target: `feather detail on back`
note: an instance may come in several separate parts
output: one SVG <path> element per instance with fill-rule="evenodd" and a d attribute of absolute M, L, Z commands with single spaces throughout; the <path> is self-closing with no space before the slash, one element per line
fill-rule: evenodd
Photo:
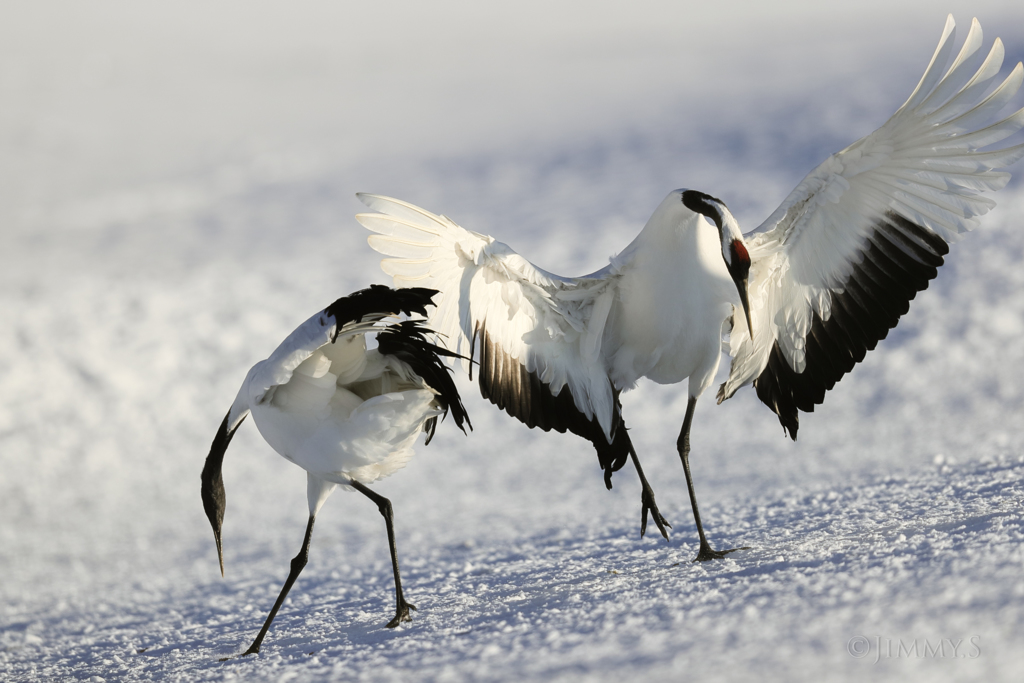
<path fill-rule="evenodd" d="M 423 320 L 393 320 L 399 315 L 425 315 L 437 291 L 423 288 L 395 290 L 382 285 L 375 285 L 339 299 L 303 323 L 282 342 L 268 358 L 252 367 L 231 413 L 253 412 L 257 426 L 268 443 L 278 452 L 321 479 L 343 485 L 352 478 L 367 484 L 400 468 L 411 457 L 413 443 L 420 430 L 432 432 L 437 416 L 451 413 L 463 432 L 470 422 L 447 369 L 438 357 L 454 354 L 427 341 Z M 367 350 L 365 335 L 377 333 L 378 349 Z M 232 423 L 241 419 L 229 413 Z"/>

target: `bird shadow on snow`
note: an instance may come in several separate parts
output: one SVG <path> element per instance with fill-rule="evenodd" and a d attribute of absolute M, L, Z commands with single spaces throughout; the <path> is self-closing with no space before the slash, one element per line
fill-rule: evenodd
<path fill-rule="evenodd" d="M 448 543 L 405 560 L 402 573 L 412 602 L 419 605 L 412 622 L 395 629 L 384 628 L 395 606 L 388 564 L 381 562 L 348 574 L 315 569 L 300 579 L 295 596 L 284 604 L 260 656 L 295 660 L 319 654 L 346 659 L 380 656 L 382 650 L 430 648 L 439 640 L 497 638 L 514 628 L 544 632 L 568 623 L 577 635 L 599 628 L 588 616 L 625 601 L 644 603 L 652 619 L 669 624 L 683 611 L 701 612 L 712 595 L 748 591 L 752 585 L 789 585 L 793 575 L 814 575 L 843 584 L 876 570 L 895 580 L 923 581 L 913 574 L 892 574 L 892 567 L 915 566 L 950 576 L 964 572 L 964 561 L 986 552 L 1001 557 L 1024 540 L 1021 506 L 1024 457 L 1008 456 L 959 464 L 940 463 L 901 474 L 864 478 L 811 491 L 795 487 L 707 509 L 717 536 L 752 547 L 713 563 L 691 563 L 697 542 L 688 528 L 677 533 L 671 544 L 640 542 L 630 520 L 595 530 L 579 525 L 502 543 Z M 146 657 L 164 657 L 176 650 L 196 652 L 210 660 L 257 661 L 237 658 L 256 633 L 279 586 L 255 578 L 234 589 L 207 591 L 175 607 L 188 627 L 179 630 L 176 642 L 146 650 Z"/>

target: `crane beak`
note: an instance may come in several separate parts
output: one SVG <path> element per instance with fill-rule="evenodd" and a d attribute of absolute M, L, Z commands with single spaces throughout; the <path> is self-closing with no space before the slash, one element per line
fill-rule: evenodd
<path fill-rule="evenodd" d="M 723 247 L 723 256 L 730 274 L 737 288 L 744 313 L 750 338 L 753 340 L 753 332 L 748 295 L 748 277 L 751 264 L 749 253 L 741 239 L 733 239 L 727 249 Z"/>
<path fill-rule="evenodd" d="M 745 276 L 735 280 L 746 320 L 749 335 L 752 341 L 753 339 L 753 332 L 747 289 L 748 278 Z"/>

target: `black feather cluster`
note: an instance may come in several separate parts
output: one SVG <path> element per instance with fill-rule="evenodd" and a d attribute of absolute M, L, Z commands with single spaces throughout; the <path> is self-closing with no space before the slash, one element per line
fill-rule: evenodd
<path fill-rule="evenodd" d="M 381 354 L 393 356 L 406 364 L 434 390 L 438 393 L 437 399 L 446 415 L 450 413 L 458 426 L 464 433 L 466 426 L 473 429 L 449 370 L 440 357 L 463 358 L 460 355 L 429 342 L 425 335 L 432 332 L 421 320 L 406 320 L 388 326 L 377 335 L 378 350 Z M 428 429 L 427 443 L 432 438 L 436 420 L 432 420 Z M 411 290 L 397 290 L 401 292 Z"/>
<path fill-rule="evenodd" d="M 578 409 L 569 386 L 565 384 L 556 395 L 536 372 L 529 372 L 524 364 L 508 355 L 482 326 L 477 331 L 476 339 L 480 346 L 478 382 L 482 396 L 529 427 L 562 433 L 568 431 L 589 440 L 595 446 L 601 467 L 605 473 L 605 484 L 610 490 L 612 473 L 623 467 L 633 448 L 623 419 L 617 390 L 614 395 L 615 403 L 613 418 L 612 442 L 609 443 L 596 416 L 589 418 Z"/>
<path fill-rule="evenodd" d="M 767 366 L 754 383 L 759 399 L 777 414 L 784 429 L 795 441 L 799 424 L 798 410 L 809 412 L 824 401 L 825 394 L 894 328 L 918 292 L 926 289 L 942 264 L 949 248 L 945 241 L 930 231 L 891 211 L 877 221 L 861 254 L 861 259 L 844 283 L 831 291 L 831 315 L 827 321 L 814 312 L 810 330 L 806 338 L 805 369 L 799 374 L 791 368 L 777 342 L 773 346 Z"/>
<path fill-rule="evenodd" d="M 337 325 L 335 335 L 347 324 L 360 321 L 364 317 L 371 314 L 398 315 L 402 313 L 410 315 L 415 314 L 427 316 L 426 306 L 431 305 L 433 296 L 437 294 L 437 290 L 421 288 L 393 289 L 384 285 L 374 284 L 367 288 L 338 299 L 323 310 L 326 315 L 334 317 Z"/>

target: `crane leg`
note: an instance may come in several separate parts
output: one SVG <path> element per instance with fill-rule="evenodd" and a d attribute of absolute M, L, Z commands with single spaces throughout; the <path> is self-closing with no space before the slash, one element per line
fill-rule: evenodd
<path fill-rule="evenodd" d="M 359 482 L 353 481 L 349 484 L 358 491 L 366 496 L 377 505 L 380 512 L 385 519 L 393 568 L 396 592 L 396 615 L 386 626 L 390 628 L 394 628 L 404 621 L 411 621 L 410 610 L 416 610 L 416 606 L 405 601 L 401 583 L 393 523 L 393 513 L 391 501 L 378 494 Z"/>
<path fill-rule="evenodd" d="M 262 642 L 268 631 L 278 611 L 295 581 L 307 562 L 312 530 L 314 525 L 315 515 L 311 515 L 309 518 L 302 547 L 298 554 L 291 561 L 290 573 L 271 611 L 258 635 L 250 647 L 242 656 L 259 653 Z"/>
<path fill-rule="evenodd" d="M 688 491 L 699 537 L 700 547 L 697 557 L 693 561 L 706 561 L 723 558 L 726 554 L 741 550 L 751 549 L 747 547 L 741 547 L 720 551 L 713 550 L 707 540 L 700 517 L 689 464 L 689 454 L 690 450 L 689 435 L 697 398 L 690 395 L 683 425 L 677 443 L 677 447 L 685 473 Z"/>
<path fill-rule="evenodd" d="M 672 528 L 670 523 L 662 516 L 655 501 L 654 491 L 647 480 L 643 471 L 638 457 L 631 443 L 629 443 L 629 452 L 642 485 L 642 510 L 641 539 L 646 531 L 649 512 L 660 532 L 667 542 L 670 540 L 667 528 Z"/>

